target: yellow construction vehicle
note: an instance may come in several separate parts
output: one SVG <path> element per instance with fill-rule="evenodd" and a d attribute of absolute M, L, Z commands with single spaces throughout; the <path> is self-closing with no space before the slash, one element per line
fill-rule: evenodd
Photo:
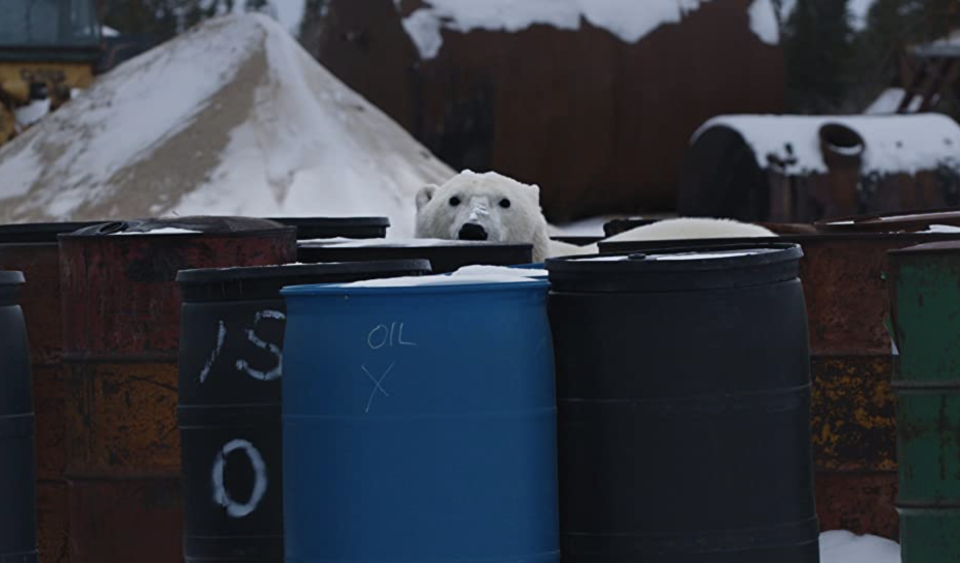
<path fill-rule="evenodd" d="M 97 0 L 0 0 L 0 145 L 10 140 L 25 128 L 36 115 L 55 110 L 70 99 L 72 90 L 87 88 L 93 80 L 95 66 L 101 54 L 101 33 Z"/>

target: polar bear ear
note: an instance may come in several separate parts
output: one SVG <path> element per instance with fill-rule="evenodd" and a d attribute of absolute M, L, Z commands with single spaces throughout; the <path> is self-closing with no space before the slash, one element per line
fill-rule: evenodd
<path fill-rule="evenodd" d="M 420 211 L 425 205 L 431 201 L 436 192 L 440 188 L 437 185 L 429 184 L 419 190 L 416 197 L 416 203 L 417 211 Z"/>

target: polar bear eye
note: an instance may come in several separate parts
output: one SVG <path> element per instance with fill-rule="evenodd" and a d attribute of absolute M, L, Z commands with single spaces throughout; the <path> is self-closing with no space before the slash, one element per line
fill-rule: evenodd
<path fill-rule="evenodd" d="M 454 196 L 449 199 L 449 204 L 452 206 L 458 206 L 461 202 L 460 198 L 456 196 Z"/>
<path fill-rule="evenodd" d="M 504 208 L 505 209 L 510 207 L 511 206 L 511 202 L 509 199 L 505 198 L 501 199 L 499 203 L 500 207 Z"/>

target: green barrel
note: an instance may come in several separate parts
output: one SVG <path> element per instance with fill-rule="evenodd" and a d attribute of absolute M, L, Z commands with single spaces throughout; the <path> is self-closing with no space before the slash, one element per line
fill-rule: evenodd
<path fill-rule="evenodd" d="M 890 252 L 888 257 L 892 336 L 898 354 L 894 372 L 893 387 L 897 397 L 897 440 L 899 487 L 897 507 L 899 513 L 902 559 L 903 563 L 937 563 L 960 562 L 960 242 L 946 242 L 921 245 Z"/>

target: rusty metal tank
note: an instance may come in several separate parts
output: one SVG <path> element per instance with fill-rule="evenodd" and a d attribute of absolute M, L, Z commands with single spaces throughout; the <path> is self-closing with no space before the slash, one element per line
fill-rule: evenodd
<path fill-rule="evenodd" d="M 70 560 L 77 563 L 136 561 L 146 563 L 169 563 L 182 560 L 182 521 L 179 438 L 176 415 L 181 298 L 175 279 L 178 271 L 193 268 L 269 265 L 296 261 L 295 228 L 264 220 L 226 217 L 186 218 L 103 224 L 60 236 L 60 265 L 63 318 L 64 364 L 66 368 L 67 478 L 69 489 Z"/>
<path fill-rule="evenodd" d="M 679 22 L 671 21 L 630 43 L 583 17 L 572 30 L 537 24 L 519 29 L 465 29 L 451 23 L 439 31 L 440 46 L 434 57 L 424 57 L 404 29 L 429 21 L 430 0 L 330 0 L 319 39 L 309 47 L 325 67 L 396 120 L 454 169 L 494 170 L 541 186 L 543 208 L 549 220 L 559 222 L 600 214 L 673 209 L 683 158 L 691 135 L 707 118 L 724 113 L 780 113 L 784 106 L 784 67 L 781 47 L 766 43 L 750 29 L 750 0 L 714 0 L 687 11 Z"/>
<path fill-rule="evenodd" d="M 22 287 L 20 304 L 23 310 L 29 338 L 36 428 L 38 530 L 40 563 L 66 563 L 68 550 L 67 509 L 67 488 L 64 474 L 66 461 L 63 374 L 60 360 L 62 344 L 60 324 L 60 289 L 57 235 L 74 231 L 91 223 L 31 223 L 0 226 L 0 270 L 21 270 L 30 282 Z"/>
<path fill-rule="evenodd" d="M 727 239 L 599 243 L 601 253 L 645 250 L 658 247 L 716 245 L 785 241 L 800 243 L 804 253 L 799 267 L 809 316 L 811 363 L 813 383 L 812 430 L 817 510 L 822 530 L 844 529 L 859 533 L 868 533 L 898 539 L 898 517 L 895 506 L 897 484 L 895 399 L 890 384 L 892 373 L 892 345 L 884 323 L 889 307 L 883 272 L 887 251 L 928 242 L 960 240 L 960 232 L 908 232 L 896 221 L 888 221 L 882 232 L 859 229 L 847 224 L 844 232 L 832 232 L 823 224 L 818 234 L 786 234 L 776 238 Z"/>

